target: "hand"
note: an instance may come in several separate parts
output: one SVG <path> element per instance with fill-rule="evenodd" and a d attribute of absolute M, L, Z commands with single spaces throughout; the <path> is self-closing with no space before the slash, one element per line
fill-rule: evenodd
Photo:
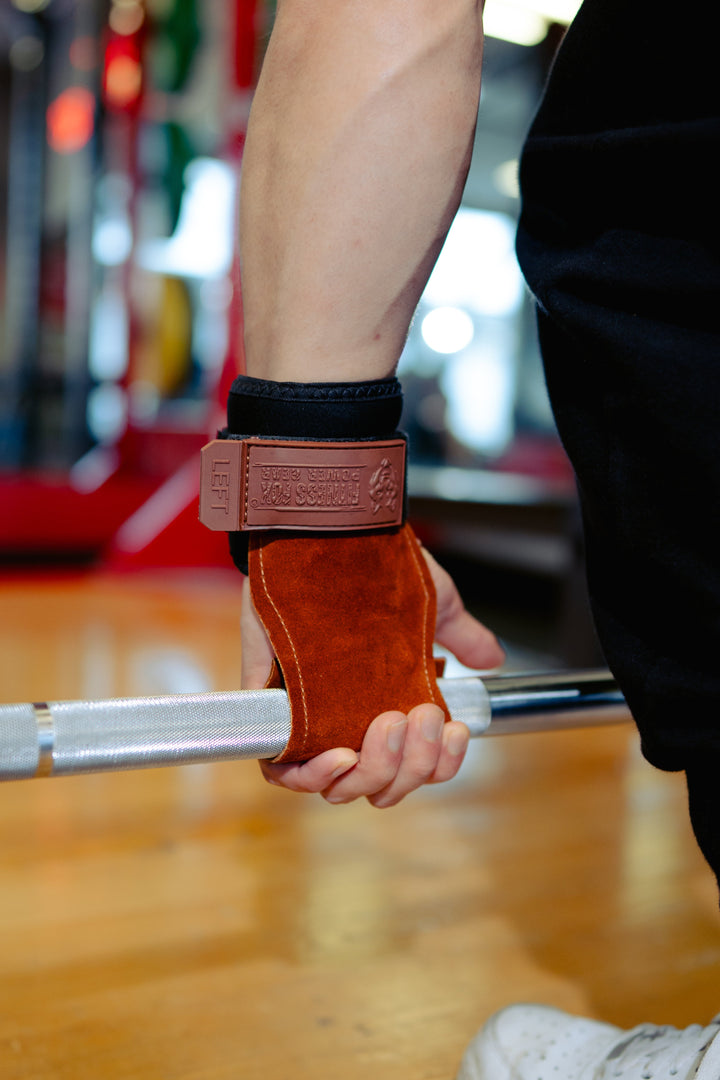
<path fill-rule="evenodd" d="M 400 712 L 384 712 L 372 722 L 367 731 L 359 754 L 348 748 L 332 749 L 304 763 L 273 764 L 261 761 L 261 769 L 268 782 L 294 791 L 320 793 L 331 803 L 345 803 L 364 796 L 375 807 L 390 807 L 423 784 L 447 781 L 457 773 L 467 749 L 469 734 L 466 725 L 453 721 L 445 723 L 442 710 L 433 704 L 425 703 L 413 708 L 407 716 Z M 504 652 L 493 634 L 466 611 L 456 587 L 449 574 L 423 549 L 437 593 L 436 641 L 451 651 L 462 663 L 472 668 L 491 668 L 503 663 Z M 271 646 L 252 604 L 248 581 L 244 585 L 241 619 L 242 641 L 241 686 L 250 689 L 261 688 L 265 683 L 273 656 Z"/>

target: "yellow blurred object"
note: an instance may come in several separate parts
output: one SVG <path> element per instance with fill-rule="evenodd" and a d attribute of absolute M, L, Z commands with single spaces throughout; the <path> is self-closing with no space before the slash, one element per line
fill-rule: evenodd
<path fill-rule="evenodd" d="M 152 274 L 142 274 L 134 289 L 138 302 L 139 330 L 133 375 L 145 387 L 151 387 L 159 399 L 171 396 L 181 390 L 188 377 L 192 360 L 192 307 L 187 285 L 181 279 Z"/>

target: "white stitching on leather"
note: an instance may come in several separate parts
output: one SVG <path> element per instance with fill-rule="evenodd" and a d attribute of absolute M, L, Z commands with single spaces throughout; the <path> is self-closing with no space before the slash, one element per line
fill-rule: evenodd
<path fill-rule="evenodd" d="M 437 698 L 434 674 L 431 676 L 428 664 L 427 641 L 427 617 L 431 601 L 431 597 L 420 565 L 418 561 L 422 557 L 417 550 L 411 534 L 403 528 L 403 538 L 408 545 L 418 573 L 420 578 L 425 598 L 425 609 L 423 615 L 423 661 L 426 681 L 430 694 L 431 700 L 436 704 Z"/>
<path fill-rule="evenodd" d="M 300 685 L 303 708 L 303 745 L 305 744 L 308 734 L 308 712 L 306 695 L 304 682 L 300 668 L 299 658 L 291 636 L 286 623 L 276 605 L 268 589 L 264 565 L 264 549 L 259 547 L 258 552 L 262 581 L 266 597 L 270 602 L 285 632 L 295 660 L 296 668 Z"/>

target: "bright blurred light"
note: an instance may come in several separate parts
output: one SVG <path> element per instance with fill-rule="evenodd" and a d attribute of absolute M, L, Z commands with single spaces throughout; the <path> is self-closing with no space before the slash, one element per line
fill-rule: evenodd
<path fill-rule="evenodd" d="M 81 87 L 71 87 L 64 90 L 47 108 L 47 138 L 52 149 L 59 153 L 67 154 L 75 152 L 87 144 L 92 134 L 94 125 L 95 99 L 90 91 Z"/>
<path fill-rule="evenodd" d="M 420 302 L 417 322 L 401 361 L 404 369 L 439 380 L 439 390 L 446 404 L 443 419 L 446 430 L 463 445 L 480 454 L 495 456 L 507 445 L 513 434 L 518 320 L 525 288 L 514 251 L 515 223 L 508 214 L 460 208 Z M 430 348 L 419 348 L 419 335 Z"/>
<path fill-rule="evenodd" d="M 536 45 L 544 39 L 551 22 L 569 25 L 579 9 L 582 0 L 495 0 L 485 8 L 483 22 L 486 35 L 524 46 Z"/>
<path fill-rule="evenodd" d="M 582 0 L 512 0 L 515 5 L 535 12 L 543 16 L 550 21 L 568 25 L 572 22 L 580 8 Z"/>
<path fill-rule="evenodd" d="M 518 198 L 520 194 L 519 181 L 519 163 L 517 159 L 513 159 L 507 161 L 496 167 L 493 173 L 493 181 L 496 188 L 501 194 L 511 198 Z"/>
<path fill-rule="evenodd" d="M 92 236 L 92 250 L 95 260 L 100 264 L 106 266 L 120 266 L 128 259 L 132 251 L 133 237 L 129 208 L 132 191 L 132 186 L 128 177 L 120 173 L 110 172 L 99 179 L 95 191 L 97 207 L 97 213 Z"/>
<path fill-rule="evenodd" d="M 92 435 L 99 443 L 107 445 L 116 442 L 124 432 L 127 424 L 127 395 L 120 386 L 110 383 L 104 383 L 94 388 L 87 397 L 87 424 Z"/>
<path fill-rule="evenodd" d="M 235 173 L 231 167 L 221 161 L 209 158 L 196 158 L 185 170 L 186 187 L 183 197 L 176 231 L 171 238 L 150 240 L 139 245 L 138 260 L 140 265 L 150 271 L 182 277 L 204 279 L 221 277 L 227 274 L 232 263 L 234 244 Z"/>
<path fill-rule="evenodd" d="M 459 352 L 470 344 L 474 335 L 474 327 L 472 319 L 467 312 L 457 307 L 444 306 L 433 309 L 422 319 L 421 334 L 426 344 L 434 351 L 441 354 L 451 354 Z"/>
<path fill-rule="evenodd" d="M 41 11 L 48 6 L 50 0 L 12 0 L 13 5 L 19 10 L 28 13 L 36 13 Z"/>
<path fill-rule="evenodd" d="M 477 452 L 488 454 L 496 454 L 502 451 L 511 438 L 513 429 L 512 418 L 515 386 L 513 365 L 503 351 L 491 346 L 470 349 L 446 364 L 441 376 L 441 386 L 447 400 L 447 427 L 459 441 Z"/>
<path fill-rule="evenodd" d="M 108 17 L 109 27 L 116 33 L 129 36 L 137 32 L 144 22 L 145 14 L 143 7 L 137 0 L 127 0 L 123 3 L 114 2 Z"/>
<path fill-rule="evenodd" d="M 199 285 L 198 294 L 201 307 L 214 316 L 222 315 L 228 309 L 233 297 L 233 285 L 227 278 L 204 281 Z"/>
<path fill-rule="evenodd" d="M 509 316 L 516 312 L 522 300 L 524 286 L 514 250 L 515 225 L 508 215 L 462 207 L 457 215 L 423 295 L 424 302 L 433 307 L 460 307 L 472 314 L 483 316 Z"/>
<path fill-rule="evenodd" d="M 547 34 L 548 22 L 541 14 L 500 0 L 495 0 L 495 2 L 487 5 L 483 20 L 485 35 L 523 46 L 532 46 L 541 42 Z"/>
<path fill-rule="evenodd" d="M 108 59 L 105 72 L 105 92 L 108 103 L 111 107 L 123 109 L 136 102 L 139 97 L 142 87 L 142 68 L 138 59 L 128 55 L 115 55 Z"/>
<path fill-rule="evenodd" d="M 98 222 L 93 233 L 92 244 L 93 254 L 97 262 L 106 266 L 118 266 L 125 262 L 129 256 L 132 248 L 132 234 L 130 224 L 127 218 L 120 217 L 106 219 Z"/>
<path fill-rule="evenodd" d="M 90 324 L 89 347 L 89 371 L 93 379 L 99 382 L 121 379 L 126 374 L 128 363 L 128 342 L 129 332 L 127 306 L 122 290 L 118 287 L 107 283 L 99 294 L 93 307 Z"/>

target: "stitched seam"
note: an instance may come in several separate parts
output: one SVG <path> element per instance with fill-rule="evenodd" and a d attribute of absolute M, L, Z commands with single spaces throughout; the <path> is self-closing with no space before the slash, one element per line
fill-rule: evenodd
<path fill-rule="evenodd" d="M 303 709 L 303 746 L 307 740 L 308 732 L 308 717 L 307 702 L 305 690 L 304 681 L 302 677 L 298 655 L 287 625 L 270 594 L 267 584 L 264 565 L 264 551 L 262 548 L 258 551 L 261 573 L 261 577 L 265 594 L 270 603 L 284 630 L 294 658 L 300 686 Z"/>
<path fill-rule="evenodd" d="M 240 453 L 245 455 L 245 470 L 243 476 L 244 487 L 243 496 L 243 516 L 241 522 L 241 528 L 247 523 L 248 509 L 249 487 L 250 457 L 250 451 L 248 446 L 241 447 Z"/>
<path fill-rule="evenodd" d="M 432 701 L 436 702 L 436 692 L 433 679 L 431 680 L 428 662 L 427 637 L 427 617 L 430 604 L 430 594 L 423 575 L 421 566 L 418 561 L 421 557 L 415 548 L 415 546 L 408 533 L 405 531 L 404 536 L 405 541 L 409 547 L 417 571 L 419 575 L 422 586 L 425 599 L 425 608 L 423 616 L 423 662 L 426 681 Z"/>

